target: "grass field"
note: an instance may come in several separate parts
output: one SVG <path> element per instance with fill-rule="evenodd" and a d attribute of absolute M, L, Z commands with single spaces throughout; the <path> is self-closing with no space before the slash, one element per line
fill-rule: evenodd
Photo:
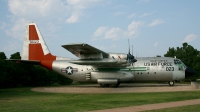
<path fill-rule="evenodd" d="M 14 88 L 12 89 L 0 89 L 0 112 L 33 112 L 37 111 L 38 112 L 46 112 L 44 111 L 53 112 L 70 112 L 96 110 L 103 109 L 120 107 L 124 107 L 138 105 L 149 104 L 165 102 L 178 101 L 193 99 L 197 99 L 200 98 L 200 91 L 180 92 L 175 92 L 153 93 L 126 93 L 104 94 L 68 94 L 50 93 L 46 93 L 34 92 L 30 90 L 32 88 Z M 189 111 L 195 111 L 196 107 Z M 184 106 L 187 108 L 189 107 Z"/>

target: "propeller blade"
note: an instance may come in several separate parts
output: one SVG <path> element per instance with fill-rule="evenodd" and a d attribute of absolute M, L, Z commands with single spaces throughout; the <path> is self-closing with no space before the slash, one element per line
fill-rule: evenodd
<path fill-rule="evenodd" d="M 132 47 L 132 55 L 130 52 L 130 43 L 128 38 L 128 48 L 129 46 L 127 57 L 128 62 L 132 65 L 133 63 L 137 61 L 133 55 L 133 44 Z"/>
<path fill-rule="evenodd" d="M 128 53 L 130 56 L 130 47 L 129 38 L 128 40 L 129 49 Z"/>
<path fill-rule="evenodd" d="M 133 54 L 133 44 L 132 46 L 132 56 Z"/>

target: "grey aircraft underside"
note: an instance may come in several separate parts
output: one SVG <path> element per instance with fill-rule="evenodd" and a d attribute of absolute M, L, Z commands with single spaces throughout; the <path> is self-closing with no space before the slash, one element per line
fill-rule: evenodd
<path fill-rule="evenodd" d="M 39 64 L 42 66 L 55 71 L 58 73 L 75 81 L 81 82 L 92 83 L 97 83 L 103 86 L 117 86 L 121 83 L 142 82 L 148 81 L 165 82 L 169 82 L 169 85 L 174 85 L 174 82 L 182 80 L 194 74 L 194 70 L 190 68 L 186 67 L 182 61 L 176 58 L 164 57 L 140 58 L 135 58 L 130 52 L 130 47 L 128 54 L 120 53 L 107 53 L 89 45 L 84 43 L 78 43 L 63 45 L 62 47 L 64 48 L 79 58 L 80 59 L 73 59 L 64 57 L 60 57 L 52 55 L 49 50 L 36 24 L 31 22 L 27 27 L 25 35 L 24 42 L 22 58 L 19 62 L 24 62 L 28 63 Z"/>

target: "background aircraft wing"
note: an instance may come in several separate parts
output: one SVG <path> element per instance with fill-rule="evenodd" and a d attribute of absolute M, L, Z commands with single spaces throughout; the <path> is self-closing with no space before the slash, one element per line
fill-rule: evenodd
<path fill-rule="evenodd" d="M 105 58 L 109 56 L 109 54 L 94 47 L 84 43 L 79 43 L 75 44 L 71 44 L 63 45 L 61 46 L 69 51 L 73 54 L 82 59 L 100 59 Z"/>

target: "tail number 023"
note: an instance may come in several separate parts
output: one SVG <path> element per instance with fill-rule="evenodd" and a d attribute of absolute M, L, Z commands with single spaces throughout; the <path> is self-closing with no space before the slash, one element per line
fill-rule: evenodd
<path fill-rule="evenodd" d="M 174 67 L 166 67 L 166 71 L 174 71 Z"/>

